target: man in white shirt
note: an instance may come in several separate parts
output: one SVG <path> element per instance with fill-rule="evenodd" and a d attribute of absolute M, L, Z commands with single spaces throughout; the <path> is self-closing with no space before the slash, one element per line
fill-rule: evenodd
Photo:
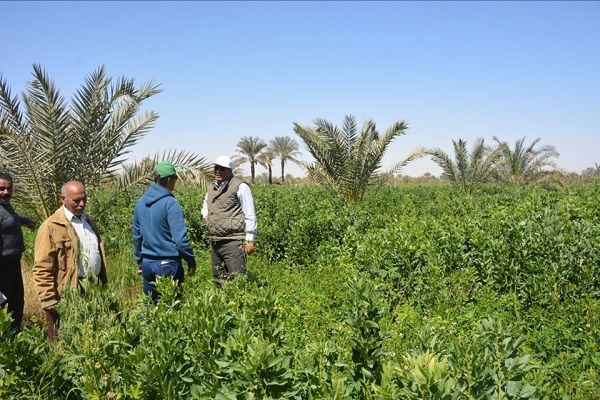
<path fill-rule="evenodd" d="M 43 222 L 36 235 L 34 265 L 32 271 L 36 290 L 40 299 L 49 326 L 47 334 L 50 340 L 58 340 L 59 315 L 55 307 L 61 299 L 65 287 L 81 288 L 84 280 L 105 284 L 107 280 L 105 255 L 101 238 L 98 230 L 92 219 L 84 212 L 87 201 L 86 192 L 83 183 L 76 181 L 68 181 L 61 187 L 61 201 L 64 205 Z"/>
<path fill-rule="evenodd" d="M 96 280 L 100 273 L 102 264 L 102 258 L 100 254 L 99 239 L 89 222 L 88 218 L 85 213 L 77 216 L 71 212 L 68 208 L 63 206 L 63 210 L 67 219 L 70 221 L 76 232 L 81 245 L 81 254 L 78 258 L 77 263 L 79 268 L 77 276 L 81 279 L 86 278 L 93 281 Z"/>
<path fill-rule="evenodd" d="M 233 161 L 228 156 L 219 156 L 214 164 L 215 182 L 213 187 L 208 190 L 203 203 L 202 214 L 208 228 L 211 247 L 211 262 L 214 281 L 220 285 L 223 280 L 231 280 L 237 275 L 246 275 L 246 255 L 254 252 L 254 242 L 257 229 L 257 221 L 252 194 L 249 185 L 239 178 L 233 175 Z"/>

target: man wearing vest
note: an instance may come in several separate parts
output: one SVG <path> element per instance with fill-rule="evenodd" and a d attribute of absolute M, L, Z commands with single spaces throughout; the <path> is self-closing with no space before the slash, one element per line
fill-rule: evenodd
<path fill-rule="evenodd" d="M 203 203 L 202 214 L 207 225 L 211 248 L 211 261 L 213 278 L 216 284 L 221 285 L 223 281 L 231 280 L 237 276 L 246 274 L 246 255 L 254 252 L 254 240 L 257 229 L 257 221 L 252 194 L 249 185 L 239 178 L 233 175 L 233 161 L 228 156 L 219 156 L 214 164 L 215 183 L 213 187 L 208 190 Z"/>

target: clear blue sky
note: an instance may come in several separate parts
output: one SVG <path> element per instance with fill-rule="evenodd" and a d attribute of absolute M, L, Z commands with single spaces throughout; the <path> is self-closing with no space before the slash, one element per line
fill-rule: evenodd
<path fill-rule="evenodd" d="M 470 145 L 481 136 L 491 145 L 493 135 L 512 144 L 526 135 L 528 144 L 539 137 L 541 145 L 555 145 L 559 152 L 558 165 L 576 173 L 600 163 L 600 1 L 415 2 L 367 1 L 298 2 L 284 1 L 254 2 L 161 2 L 157 1 L 117 2 L 11 2 L 1 1 L 0 18 L 4 38 L 0 42 L 0 73 L 15 93 L 20 93 L 32 76 L 32 63 L 39 63 L 69 100 L 90 73 L 105 64 L 109 76 L 135 78 L 138 84 L 152 79 L 162 84 L 163 92 L 147 101 L 146 106 L 161 115 L 156 127 L 133 149 L 132 158 L 137 159 L 170 149 L 186 149 L 211 160 L 222 154 L 234 155 L 237 141 L 243 136 L 257 136 L 268 141 L 276 136 L 291 136 L 300 143 L 304 159 L 311 159 L 293 129 L 293 122 L 311 125 L 315 118 L 323 118 L 339 126 L 347 113 L 362 121 L 372 117 L 381 132 L 397 120 L 409 121 L 408 133 L 393 142 L 383 160 L 386 167 L 404 158 L 415 146 L 439 147 L 452 154 L 452 140 L 463 139 Z M 402 173 L 415 176 L 428 172 L 439 175 L 440 169 L 426 158 L 409 165 Z M 290 166 L 288 171 L 300 176 L 300 170 Z"/>

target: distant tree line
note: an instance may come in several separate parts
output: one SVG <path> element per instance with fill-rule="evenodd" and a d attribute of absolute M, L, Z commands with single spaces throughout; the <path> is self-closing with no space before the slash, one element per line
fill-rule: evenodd
<path fill-rule="evenodd" d="M 127 152 L 153 128 L 159 115 L 153 111 L 141 112 L 145 100 L 161 92 L 160 85 L 152 81 L 137 86 L 133 78 L 108 78 L 104 65 L 91 73 L 68 104 L 40 65 L 33 64 L 33 76 L 20 98 L 12 95 L 6 80 L 0 75 L 0 170 L 11 173 L 19 185 L 14 197 L 42 221 L 60 205 L 59 190 L 64 181 L 77 179 L 91 189 L 110 185 L 115 197 L 135 186 L 147 185 L 156 162 L 166 158 L 184 169 L 181 179 L 204 188 L 213 180 L 211 164 L 206 158 L 187 151 L 170 150 L 147 157 L 138 163 L 125 164 Z M 237 167 L 250 163 L 251 181 L 255 182 L 257 164 L 267 169 L 269 185 L 273 183 L 274 160 L 279 160 L 281 184 L 286 180 L 285 168 L 287 163 L 294 162 L 306 171 L 308 179 L 344 197 L 350 205 L 359 202 L 368 186 L 383 183 L 396 176 L 409 162 L 428 156 L 443 169 L 441 180 L 450 182 L 469 194 L 479 185 L 490 182 L 503 182 L 509 184 L 561 184 L 570 175 L 558 168 L 554 160 L 559 154 L 554 146 L 541 146 L 539 138 L 527 145 L 524 138 L 517 140 L 513 147 L 493 136 L 495 145 L 487 146 L 482 138 L 477 138 L 470 151 L 463 139 L 453 140 L 454 154 L 450 155 L 439 148 L 427 149 L 419 147 L 411 151 L 407 157 L 386 170 L 382 170 L 382 160 L 390 143 L 398 137 L 406 134 L 408 123 L 404 120 L 395 122 L 381 134 L 372 119 L 366 119 L 360 127 L 353 115 L 347 115 L 339 127 L 324 119 L 314 119 L 312 127 L 293 122 L 293 130 L 307 148 L 313 161 L 301 161 L 298 143 L 289 136 L 278 136 L 268 142 L 256 136 L 244 136 L 238 141 L 234 160 Z M 592 179 L 600 175 L 598 164 L 582 172 L 581 179 Z M 114 199 L 109 199 L 106 204 L 108 208 Z"/>

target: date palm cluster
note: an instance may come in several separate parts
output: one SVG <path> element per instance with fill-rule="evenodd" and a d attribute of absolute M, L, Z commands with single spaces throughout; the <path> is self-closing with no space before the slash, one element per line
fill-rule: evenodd
<path fill-rule="evenodd" d="M 78 180 L 91 189 L 110 186 L 117 197 L 131 188 L 148 184 L 154 165 L 166 159 L 185 169 L 181 177 L 204 189 L 212 180 L 211 163 L 206 159 L 188 151 L 169 150 L 132 164 L 125 164 L 127 154 L 153 127 L 159 115 L 153 111 L 141 111 L 144 101 L 161 92 L 160 85 L 150 80 L 138 86 L 131 78 L 113 79 L 107 76 L 104 65 L 91 73 L 69 103 L 60 94 L 53 82 L 39 65 L 33 64 L 33 77 L 20 98 L 13 97 L 5 80 L 0 75 L 0 166 L 2 170 L 11 173 L 20 186 L 14 197 L 41 220 L 50 215 L 60 204 L 59 194 L 62 183 L 73 179 Z M 496 146 L 486 146 L 482 138 L 477 138 L 470 152 L 464 139 L 453 140 L 454 158 L 440 148 L 427 149 L 419 147 L 411 151 L 407 157 L 384 171 L 382 160 L 390 144 L 398 137 L 406 134 L 408 123 L 403 120 L 395 122 L 380 134 L 373 119 L 367 119 L 360 127 L 353 115 L 347 115 L 339 127 L 324 119 L 314 119 L 312 127 L 294 122 L 293 129 L 312 157 L 312 161 L 302 161 L 297 141 L 287 136 L 277 136 L 268 142 L 256 136 L 244 136 L 238 141 L 234 161 L 237 168 L 249 162 L 252 184 L 255 180 L 257 165 L 267 168 L 269 185 L 273 183 L 273 162 L 279 158 L 282 185 L 285 181 L 285 163 L 293 162 L 305 170 L 309 179 L 343 197 L 349 205 L 360 202 L 367 188 L 397 174 L 411 161 L 428 156 L 442 169 L 442 179 L 450 181 L 469 195 L 477 185 L 490 182 L 504 182 L 512 184 L 542 184 L 559 181 L 563 173 L 552 160 L 559 155 L 554 146 L 538 146 L 540 138 L 527 145 L 524 138 L 517 140 L 513 147 L 493 136 Z"/>

